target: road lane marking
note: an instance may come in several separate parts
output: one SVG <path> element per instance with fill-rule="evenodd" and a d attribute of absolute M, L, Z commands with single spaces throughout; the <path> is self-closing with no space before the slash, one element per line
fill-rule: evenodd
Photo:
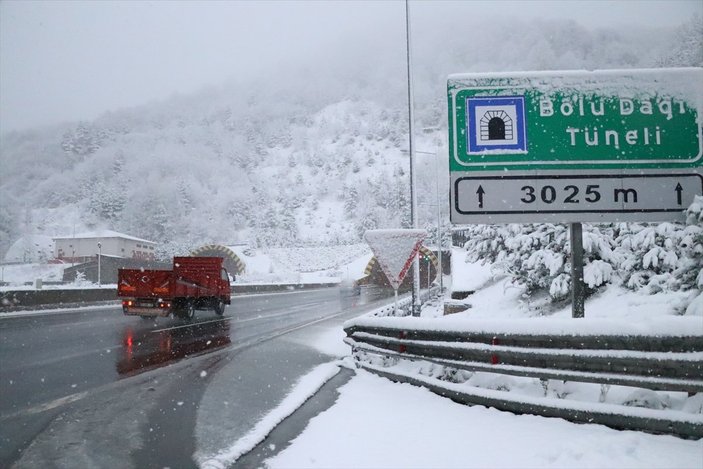
<path fill-rule="evenodd" d="M 197 322 L 170 327 L 161 328 L 150 331 L 152 333 L 181 329 L 183 328 L 196 327 L 203 324 L 208 324 L 229 321 L 233 321 L 237 324 L 260 320 L 271 319 L 289 315 L 308 308 L 312 305 L 318 304 L 320 303 L 313 303 L 309 304 L 298 305 L 288 308 L 286 311 L 274 314 L 265 315 L 261 315 L 254 317 L 244 319 L 240 319 L 233 317 L 222 318 L 206 321 Z M 240 313 L 232 313 L 235 314 L 242 314 Z"/>
<path fill-rule="evenodd" d="M 151 333 L 156 333 L 166 331 L 174 330 L 191 327 L 196 327 L 200 325 L 215 323 L 220 322 L 224 322 L 233 320 L 234 318 L 228 317 L 230 318 L 224 318 L 194 323 L 164 328 L 152 330 Z"/>
<path fill-rule="evenodd" d="M 24 409 L 6 414 L 0 415 L 0 421 L 9 419 L 20 416 L 38 414 L 85 398 L 90 393 L 87 391 L 81 392 L 58 398 L 48 402 Z"/>

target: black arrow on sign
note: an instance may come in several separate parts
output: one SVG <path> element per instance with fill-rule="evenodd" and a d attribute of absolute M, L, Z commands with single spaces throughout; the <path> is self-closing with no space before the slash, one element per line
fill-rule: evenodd
<path fill-rule="evenodd" d="M 677 199 L 678 205 L 682 205 L 682 193 L 683 189 L 680 183 L 678 183 L 675 189 L 675 190 L 677 194 Z"/>
<path fill-rule="evenodd" d="M 483 197 L 485 193 L 485 192 L 481 185 L 480 184 L 476 192 L 478 194 L 479 208 L 483 208 Z"/>

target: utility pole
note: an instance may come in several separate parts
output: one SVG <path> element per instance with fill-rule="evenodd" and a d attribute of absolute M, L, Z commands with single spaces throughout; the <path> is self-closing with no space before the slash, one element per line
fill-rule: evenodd
<path fill-rule="evenodd" d="M 414 138 L 413 134 L 414 122 L 414 109 L 411 54 L 410 30 L 409 9 L 409 1 L 405 0 L 406 24 L 406 41 L 408 93 L 409 150 L 410 160 L 410 184 L 411 206 L 411 226 L 414 230 L 418 228 L 416 183 L 416 177 L 414 165 Z M 412 316 L 419 316 L 421 307 L 419 302 L 420 284 L 420 280 L 419 257 L 416 255 L 413 261 Z"/>

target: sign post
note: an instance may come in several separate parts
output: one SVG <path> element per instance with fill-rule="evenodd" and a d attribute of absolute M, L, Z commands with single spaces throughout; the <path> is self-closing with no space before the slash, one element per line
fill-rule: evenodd
<path fill-rule="evenodd" d="M 572 294 L 572 318 L 581 318 L 585 317 L 585 285 L 583 279 L 583 246 L 582 227 L 581 223 L 573 222 L 570 225 L 571 260 Z"/>
<path fill-rule="evenodd" d="M 532 72 L 493 75 L 479 74 L 451 75 L 448 81 L 451 222 L 455 224 L 480 223 L 571 223 L 572 246 L 580 246 L 580 222 L 684 221 L 684 211 L 696 195 L 703 193 L 703 69 L 699 68 L 674 69 Z M 574 291 L 581 289 L 578 279 L 583 276 L 574 271 Z"/>
<path fill-rule="evenodd" d="M 367 230 L 364 236 L 386 277 L 394 290 L 395 302 L 395 312 L 398 312 L 398 289 L 417 255 L 422 242 L 427 236 L 426 230 L 416 229 L 388 229 L 384 230 Z"/>

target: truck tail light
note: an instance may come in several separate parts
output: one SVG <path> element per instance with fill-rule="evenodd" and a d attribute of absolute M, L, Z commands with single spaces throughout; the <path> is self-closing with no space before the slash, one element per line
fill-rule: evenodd
<path fill-rule="evenodd" d="M 133 300 L 123 300 L 122 303 L 123 307 L 129 307 L 133 306 L 134 303 Z"/>
<path fill-rule="evenodd" d="M 159 302 L 159 308 L 163 308 L 164 309 L 172 307 L 170 302 Z"/>

